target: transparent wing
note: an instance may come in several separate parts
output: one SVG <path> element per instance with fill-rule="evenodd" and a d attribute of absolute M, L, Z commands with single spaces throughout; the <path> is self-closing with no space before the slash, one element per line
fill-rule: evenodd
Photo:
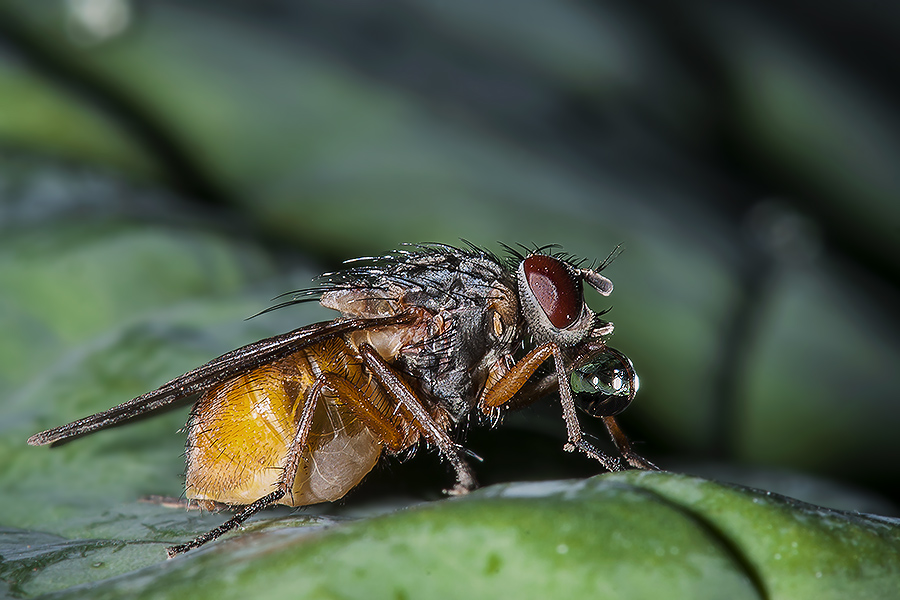
<path fill-rule="evenodd" d="M 31 436 L 27 443 L 35 446 L 67 441 L 86 434 L 122 423 L 142 415 L 158 410 L 184 398 L 206 390 L 235 377 L 241 373 L 272 362 L 319 341 L 351 331 L 369 328 L 376 328 L 404 323 L 412 319 L 411 315 L 402 314 L 389 317 L 369 319 L 351 319 L 317 323 L 253 343 L 225 354 L 149 392 L 107 410 Z"/>

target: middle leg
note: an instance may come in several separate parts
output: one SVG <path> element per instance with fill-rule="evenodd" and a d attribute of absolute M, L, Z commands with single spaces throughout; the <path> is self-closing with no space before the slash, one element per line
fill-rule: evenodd
<path fill-rule="evenodd" d="M 413 390 L 369 344 L 363 343 L 359 348 L 365 366 L 385 390 L 392 396 L 399 406 L 409 412 L 415 425 L 426 440 L 436 446 L 443 457 L 447 459 L 455 470 L 456 480 L 454 487 L 444 491 L 451 495 L 463 495 L 478 486 L 471 468 L 463 457 L 463 448 L 454 442 L 447 433 L 428 412 Z"/>

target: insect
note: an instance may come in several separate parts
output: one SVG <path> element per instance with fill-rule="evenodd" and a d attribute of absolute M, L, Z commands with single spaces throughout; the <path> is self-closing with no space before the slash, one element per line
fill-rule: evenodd
<path fill-rule="evenodd" d="M 342 316 L 241 347 L 126 403 L 31 437 L 27 443 L 38 446 L 64 441 L 136 418 L 194 394 L 200 394 L 190 414 L 186 447 L 186 498 L 208 509 L 225 504 L 237 512 L 221 526 L 167 551 L 170 557 L 215 539 L 271 504 L 302 506 L 340 499 L 361 481 L 383 454 L 396 455 L 423 443 L 434 446 L 456 475 L 449 495 L 463 494 L 476 487 L 476 480 L 453 433 L 477 414 L 496 422 L 506 410 L 522 407 L 557 391 L 568 436 L 567 451 L 581 450 L 611 472 L 626 468 L 657 469 L 636 453 L 614 419 L 634 399 L 639 380 L 627 356 L 605 344 L 614 327 L 585 304 L 584 283 L 606 297 L 612 292 L 613 283 L 599 272 L 609 264 L 614 253 L 596 268 L 582 268 L 582 263 L 550 246 L 517 250 L 506 245 L 507 258 L 468 244 L 464 248 L 435 244 L 411 245 L 382 256 L 351 260 L 347 269 L 319 277 L 319 287 L 288 293 L 294 296 L 269 310 L 316 299 Z M 575 408 L 602 420 L 622 458 L 601 452 L 584 438 Z"/>

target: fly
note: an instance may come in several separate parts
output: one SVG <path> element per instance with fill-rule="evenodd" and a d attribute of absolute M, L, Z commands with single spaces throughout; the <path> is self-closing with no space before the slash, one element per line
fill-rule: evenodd
<path fill-rule="evenodd" d="M 397 455 L 424 442 L 434 447 L 455 473 L 455 483 L 446 493 L 463 495 L 477 486 L 464 449 L 450 435 L 474 413 L 497 422 L 504 411 L 526 406 L 550 393 L 558 392 L 568 437 L 565 449 L 582 451 L 610 471 L 657 468 L 634 451 L 613 417 L 629 406 L 638 389 L 638 378 L 628 357 L 605 344 L 614 327 L 589 308 L 584 299 L 584 282 L 605 297 L 612 293 L 613 283 L 600 273 L 610 259 L 591 269 L 551 246 L 520 251 L 508 247 L 506 259 L 472 245 L 462 248 L 436 244 L 413 245 L 379 257 L 352 260 L 348 269 L 320 276 L 318 287 L 301 291 L 275 308 L 313 300 L 342 314 L 332 321 L 316 323 L 236 349 L 143 395 L 105 411 L 32 436 L 27 443 L 40 446 L 65 441 L 148 414 L 188 396 L 199 394 L 187 424 L 185 497 L 209 509 L 223 504 L 236 509 L 234 516 L 219 527 L 166 551 L 170 557 L 212 541 L 272 503 L 298 507 L 340 499 L 359 483 L 383 454 Z M 621 458 L 601 452 L 585 439 L 576 415 L 576 408 L 603 421 Z M 548 361 L 551 369 L 538 371 Z"/>

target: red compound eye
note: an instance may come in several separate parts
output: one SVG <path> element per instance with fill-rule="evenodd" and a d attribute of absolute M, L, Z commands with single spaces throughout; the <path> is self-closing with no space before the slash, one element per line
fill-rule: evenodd
<path fill-rule="evenodd" d="M 561 260 L 545 255 L 531 255 L 523 261 L 523 268 L 529 288 L 552 324 L 559 329 L 567 328 L 579 318 L 583 305 L 583 283 Z"/>

